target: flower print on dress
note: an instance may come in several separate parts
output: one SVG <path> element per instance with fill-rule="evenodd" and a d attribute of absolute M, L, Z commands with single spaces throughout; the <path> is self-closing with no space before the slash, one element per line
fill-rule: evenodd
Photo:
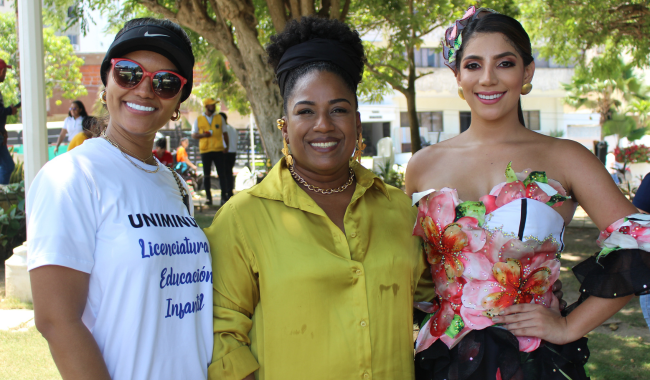
<path fill-rule="evenodd" d="M 612 223 L 606 230 L 600 232 L 597 242 L 602 249 L 598 256 L 600 258 L 605 256 L 614 251 L 621 249 L 641 249 L 646 251 L 650 251 L 650 215 L 646 214 L 633 214 Z"/>
<path fill-rule="evenodd" d="M 479 227 L 479 219 L 472 216 L 464 216 L 465 213 L 483 218 L 485 213 L 483 205 L 476 205 L 460 204 L 456 191 L 447 187 L 429 194 L 420 200 L 417 219 L 413 234 L 423 238 L 425 251 L 428 261 L 432 266 L 432 272 L 444 269 L 447 281 L 453 281 L 458 277 L 462 276 L 465 268 L 463 251 L 475 251 L 481 248 L 485 240 L 485 231 Z"/>

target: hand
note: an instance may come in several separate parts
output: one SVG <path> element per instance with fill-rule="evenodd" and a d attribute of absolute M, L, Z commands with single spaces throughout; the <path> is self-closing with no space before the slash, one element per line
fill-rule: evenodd
<path fill-rule="evenodd" d="M 559 310 L 562 311 L 566 308 L 567 304 L 567 303 L 564 299 L 563 301 L 562 283 L 559 279 L 553 284 L 552 288 L 552 292 L 556 296 L 559 302 Z"/>
<path fill-rule="evenodd" d="M 17 111 L 17 107 L 13 106 L 9 107 L 11 108 L 11 115 L 16 115 Z"/>
<path fill-rule="evenodd" d="M 566 318 L 561 316 L 559 312 L 559 302 L 554 298 L 550 308 L 536 304 L 520 304 L 512 305 L 491 320 L 496 323 L 503 323 L 505 328 L 511 332 L 516 336 L 530 336 L 539 338 L 555 344 L 565 344 L 573 341 L 568 330 L 568 326 Z"/>
<path fill-rule="evenodd" d="M 58 153 L 59 145 L 57 145 L 54 150 L 53 153 L 56 155 Z"/>
<path fill-rule="evenodd" d="M 213 135 L 209 132 L 204 132 L 203 135 L 203 137 L 210 137 Z"/>

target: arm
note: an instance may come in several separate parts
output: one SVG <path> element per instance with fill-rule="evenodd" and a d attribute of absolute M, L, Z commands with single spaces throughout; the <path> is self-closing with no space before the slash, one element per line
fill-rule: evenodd
<path fill-rule="evenodd" d="M 492 318 L 495 323 L 506 323 L 508 329 L 518 336 L 535 336 L 557 344 L 565 344 L 576 340 L 600 325 L 625 306 L 632 296 L 612 298 L 589 297 L 566 317 L 561 317 L 559 313 L 538 305 L 529 304 L 512 306 L 504 312 L 504 317 Z M 557 154 L 560 160 L 572 163 L 565 176 L 571 194 L 587 212 L 599 229 L 604 230 L 614 221 L 636 212 L 636 208 L 623 196 L 600 161 L 585 148 L 574 142 L 564 141 L 559 145 L 567 154 Z"/>
<path fill-rule="evenodd" d="M 257 265 L 243 235 L 244 230 L 238 220 L 234 205 L 221 207 L 211 226 L 205 230 L 212 252 L 214 308 L 214 345 L 212 362 L 208 370 L 208 379 L 231 380 L 252 379 L 253 373 L 259 369 L 259 365 L 250 350 L 251 342 L 248 335 L 252 326 L 252 315 L 259 301 L 259 291 Z"/>
<path fill-rule="evenodd" d="M 191 137 L 195 139 L 199 139 L 207 137 L 210 137 L 211 135 L 209 132 L 199 133 L 198 123 L 198 119 L 196 119 L 193 126 L 192 130 L 192 134 Z"/>
<path fill-rule="evenodd" d="M 230 147 L 229 137 L 228 132 L 224 130 L 223 134 L 225 145 L 226 148 Z"/>
<path fill-rule="evenodd" d="M 57 140 L 56 146 L 54 151 L 55 155 L 58 151 L 59 147 L 63 141 L 63 140 L 67 134 L 67 130 L 64 128 L 63 128 Z"/>
<path fill-rule="evenodd" d="M 94 338 L 82 321 L 82 317 L 87 299 L 90 274 L 60 266 L 48 265 L 34 269 L 30 273 L 36 326 L 38 330 L 48 342 L 52 356 L 63 379 L 102 379 L 111 380 L 101 353 Z"/>

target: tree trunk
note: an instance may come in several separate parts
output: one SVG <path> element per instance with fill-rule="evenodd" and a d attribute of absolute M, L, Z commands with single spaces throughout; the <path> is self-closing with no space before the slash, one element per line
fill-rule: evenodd
<path fill-rule="evenodd" d="M 407 89 L 407 91 L 404 95 L 407 101 L 407 109 L 409 121 L 410 128 L 411 144 L 411 151 L 413 154 L 421 149 L 421 141 L 419 127 L 419 123 L 417 115 L 415 100 L 415 92 L 414 88 Z"/>
<path fill-rule="evenodd" d="M 411 139 L 411 152 L 414 154 L 422 148 L 419 127 L 419 123 L 416 108 L 416 92 L 415 87 L 416 71 L 414 59 L 414 46 L 411 45 L 406 48 L 409 70 L 407 81 L 407 87 L 403 93 L 405 95 L 407 102 L 407 109 L 409 120 Z M 413 36 L 414 38 L 414 31 L 412 31 Z"/>

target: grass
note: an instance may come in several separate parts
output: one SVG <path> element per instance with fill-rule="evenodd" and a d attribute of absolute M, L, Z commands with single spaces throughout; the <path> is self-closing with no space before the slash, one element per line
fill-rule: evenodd
<path fill-rule="evenodd" d="M 61 379 L 61 378 L 51 356 L 47 342 L 36 329 L 33 327 L 25 332 L 12 332 L 0 331 L 0 380 L 19 379 L 24 380 L 39 379 L 37 380 L 56 379 Z"/>
<path fill-rule="evenodd" d="M 596 333 L 591 332 L 588 336 L 589 340 L 590 358 L 586 366 L 591 375 L 591 380 L 608 380 L 613 379 L 620 380 L 647 379 L 650 372 L 650 344 L 637 337 L 621 337 L 613 335 Z"/>

